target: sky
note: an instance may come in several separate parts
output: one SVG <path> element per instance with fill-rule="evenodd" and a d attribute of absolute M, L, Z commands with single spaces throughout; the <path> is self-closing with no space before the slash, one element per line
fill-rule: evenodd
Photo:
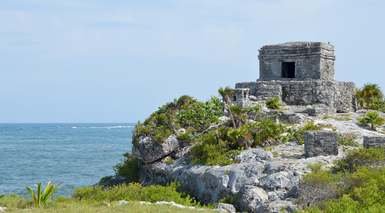
<path fill-rule="evenodd" d="M 197 0 L 102 0 L 0 0 L 0 122 L 136 122 L 144 119 L 161 105 L 185 94 L 204 100 L 216 94 L 219 87 L 232 86 L 237 82 L 254 81 L 258 78 L 258 50 L 262 45 L 294 41 L 317 41 L 330 42 L 336 46 L 336 80 L 354 81 L 359 87 L 368 82 L 377 83 L 385 90 L 385 27 L 385 1 L 381 0 Z"/>

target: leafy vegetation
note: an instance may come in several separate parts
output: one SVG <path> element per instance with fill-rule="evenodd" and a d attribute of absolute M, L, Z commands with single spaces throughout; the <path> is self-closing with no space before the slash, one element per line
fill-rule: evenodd
<path fill-rule="evenodd" d="M 370 109 L 374 110 L 385 111 L 385 106 L 384 95 L 379 86 L 375 84 L 367 84 L 362 88 L 357 90 L 356 95 L 356 97 L 359 107 L 366 109 Z"/>
<path fill-rule="evenodd" d="M 141 162 L 136 157 L 129 153 L 125 153 L 124 155 L 124 159 L 121 163 L 117 164 L 114 168 L 116 174 L 123 177 L 127 178 L 127 181 L 130 182 L 138 182 L 139 180 L 139 170 L 140 164 Z"/>
<path fill-rule="evenodd" d="M 292 134 L 293 135 L 292 137 L 300 144 L 304 144 L 304 135 L 306 131 L 317 131 L 322 129 L 322 126 L 318 124 L 317 125 L 314 121 L 310 121 L 308 122 L 307 122 L 301 127 L 293 131 Z"/>
<path fill-rule="evenodd" d="M 365 115 L 361 116 L 358 120 L 359 124 L 365 126 L 369 126 L 371 130 L 376 130 L 376 127 L 380 126 L 384 124 L 385 124 L 385 119 L 382 117 L 381 117 L 379 113 L 375 111 L 368 111 Z"/>
<path fill-rule="evenodd" d="M 132 183 L 125 185 L 121 185 L 109 188 L 95 187 L 82 187 L 76 189 L 72 197 L 58 197 L 44 204 L 41 202 L 43 208 L 36 208 L 34 199 L 30 200 L 17 195 L 0 195 L 0 206 L 7 208 L 7 212 L 48 212 L 56 213 L 61 212 L 65 213 L 74 212 L 131 212 L 193 212 L 198 210 L 186 208 L 178 208 L 165 204 L 152 204 L 159 201 L 174 202 L 186 206 L 198 208 L 203 212 L 211 212 L 211 206 L 203 206 L 190 197 L 186 194 L 179 192 L 177 183 L 172 183 L 166 186 L 155 185 L 149 186 L 143 186 L 137 183 Z M 35 191 L 34 195 L 39 195 Z M 121 201 L 126 201 L 122 205 Z"/>
<path fill-rule="evenodd" d="M 279 97 L 273 97 L 271 98 L 266 101 L 266 105 L 269 109 L 273 109 L 278 110 L 280 109 L 282 105 L 281 101 Z"/>
<path fill-rule="evenodd" d="M 301 185 L 300 194 L 300 205 L 307 207 L 303 212 L 315 213 L 316 212 L 342 212 L 382 212 L 385 208 L 385 149 L 379 149 L 358 149 L 350 152 L 345 159 L 340 160 L 332 170 L 326 171 L 319 169 L 305 176 Z"/>
<path fill-rule="evenodd" d="M 30 193 L 32 200 L 33 206 L 37 208 L 44 206 L 46 206 L 48 201 L 51 199 L 56 190 L 56 185 L 50 182 L 48 182 L 43 191 L 42 186 L 42 184 L 41 183 L 37 183 L 36 190 L 35 192 L 34 189 L 30 187 L 26 187 L 27 191 Z"/>
<path fill-rule="evenodd" d="M 137 183 L 131 183 L 126 185 L 119 185 L 108 189 L 104 189 L 100 187 L 85 187 L 76 189 L 73 196 L 75 199 L 83 201 L 109 201 L 107 202 L 123 200 L 130 201 L 146 201 L 150 202 L 163 201 L 172 201 L 176 203 L 188 206 L 201 206 L 188 195 L 178 192 L 178 186 L 175 182 L 167 186 L 154 185 L 148 186 L 143 186 Z"/>
<path fill-rule="evenodd" d="M 352 150 L 344 159 L 337 162 L 335 168 L 334 167 L 334 172 L 353 172 L 357 170 L 358 168 L 363 167 L 377 167 L 385 165 L 385 149 L 371 148 L 369 149 L 362 149 Z"/>
<path fill-rule="evenodd" d="M 35 213 L 71 213 L 75 212 L 82 213 L 111 213 L 140 212 L 174 213 L 197 212 L 197 209 L 184 208 L 180 208 L 165 204 L 144 203 L 140 201 L 130 201 L 123 204 L 118 201 L 106 202 L 108 201 L 77 200 L 79 199 L 59 197 L 52 202 L 44 208 L 31 208 L 26 199 L 22 197 L 10 195 L 11 196 L 6 196 L 0 197 L 0 205 L 7 207 L 6 213 L 14 213 L 18 212 Z M 209 208 L 205 208 L 199 207 L 199 212 L 205 213 L 208 212 L 216 212 Z M 15 203 L 25 204 L 27 205 L 15 205 Z"/>
<path fill-rule="evenodd" d="M 245 124 L 237 128 L 227 127 L 222 127 L 209 132 L 196 139 L 198 143 L 193 147 L 191 152 L 192 162 L 197 164 L 214 165 L 225 165 L 233 163 L 234 157 L 238 154 L 240 150 L 251 147 L 262 146 L 266 146 L 286 141 L 287 137 L 283 134 L 287 131 L 287 126 L 268 119 L 264 119 L 257 122 Z"/>
<path fill-rule="evenodd" d="M 356 135 L 352 134 L 341 134 L 343 135 L 339 135 L 338 142 L 339 145 L 348 146 L 356 147 L 359 146 L 358 142 L 356 140 Z"/>
<path fill-rule="evenodd" d="M 212 124 L 218 122 L 218 118 L 223 114 L 223 106 L 221 101 L 215 97 L 206 102 L 201 102 L 189 96 L 181 96 L 180 98 L 159 108 L 159 110 L 155 112 L 147 119 L 143 123 L 139 123 L 136 125 L 133 142 L 136 143 L 141 136 L 148 136 L 150 137 L 159 143 L 161 143 L 172 134 L 179 135 L 177 130 L 184 127 L 187 131 L 187 134 L 194 134 L 202 131 L 208 128 Z"/>

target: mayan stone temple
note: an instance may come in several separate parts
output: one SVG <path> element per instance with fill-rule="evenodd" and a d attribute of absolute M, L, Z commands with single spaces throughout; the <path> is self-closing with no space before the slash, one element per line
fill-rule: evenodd
<path fill-rule="evenodd" d="M 255 82 L 245 82 L 236 84 L 236 94 L 234 98 L 236 102 L 242 105 L 246 105 L 254 101 L 263 101 L 273 97 L 279 97 L 286 105 L 294 107 L 311 109 L 313 113 L 341 113 L 355 111 L 355 102 L 354 98 L 355 86 L 353 82 L 341 82 L 335 81 L 335 70 L 334 65 L 336 60 L 334 46 L 328 43 L 316 42 L 291 42 L 280 44 L 263 46 L 259 51 L 259 60 L 260 64 L 259 79 Z"/>

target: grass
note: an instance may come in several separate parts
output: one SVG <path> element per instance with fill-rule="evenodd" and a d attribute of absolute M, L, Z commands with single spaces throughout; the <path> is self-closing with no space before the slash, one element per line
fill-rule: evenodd
<path fill-rule="evenodd" d="M 155 213 L 173 213 L 196 212 L 196 209 L 184 208 L 178 208 L 173 206 L 167 205 L 160 205 L 144 203 L 137 201 L 131 201 L 124 205 L 120 205 L 117 201 L 109 203 L 110 202 L 89 202 L 79 201 L 72 199 L 60 199 L 45 208 L 20 208 L 8 207 L 7 212 L 12 213 L 17 213 L 21 212 L 26 213 L 96 213 L 118 213 L 122 212 Z M 214 210 L 206 209 L 202 209 L 198 212 L 214 212 Z M 26 202 L 20 198 L 19 202 Z"/>
<path fill-rule="evenodd" d="M 343 114 L 329 115 L 325 115 L 321 118 L 326 120 L 329 119 L 333 119 L 339 121 L 351 121 L 352 119 L 352 115 L 348 113 Z"/>
<path fill-rule="evenodd" d="M 175 183 L 165 186 L 154 185 L 150 186 L 142 186 L 133 182 L 132 184 L 116 186 L 107 189 L 103 189 L 99 187 L 84 187 L 76 189 L 72 198 L 60 197 L 51 200 L 45 205 L 39 208 L 35 207 L 31 201 L 19 196 L 15 195 L 0 196 L 0 206 L 6 207 L 8 212 L 29 212 L 33 213 L 37 212 L 48 213 L 53 212 L 58 213 L 77 212 L 81 213 L 96 212 L 104 213 L 105 212 L 194 212 L 200 209 L 204 212 L 212 212 L 211 206 L 204 207 L 185 194 L 177 191 L 178 185 Z M 157 204 L 158 201 L 172 202 L 183 206 L 183 208 L 167 204 Z M 119 205 L 122 200 L 127 201 L 127 204 Z"/>

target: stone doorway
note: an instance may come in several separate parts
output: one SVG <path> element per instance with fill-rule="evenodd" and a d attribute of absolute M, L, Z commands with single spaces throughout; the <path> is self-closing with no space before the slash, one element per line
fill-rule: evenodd
<path fill-rule="evenodd" d="M 281 77 L 284 78 L 295 78 L 295 62 L 282 62 L 282 70 Z"/>

